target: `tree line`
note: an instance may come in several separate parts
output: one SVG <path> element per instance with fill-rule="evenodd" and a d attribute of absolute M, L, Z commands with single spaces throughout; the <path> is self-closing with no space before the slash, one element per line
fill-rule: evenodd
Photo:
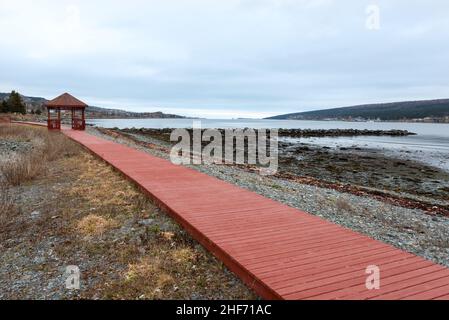
<path fill-rule="evenodd" d="M 21 98 L 19 93 L 13 90 L 7 99 L 2 101 L 0 105 L 0 113 L 17 113 L 26 114 L 26 107 Z"/>

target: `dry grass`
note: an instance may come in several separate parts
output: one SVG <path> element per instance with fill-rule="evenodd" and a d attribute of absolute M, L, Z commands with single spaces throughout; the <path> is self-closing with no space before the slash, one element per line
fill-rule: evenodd
<path fill-rule="evenodd" d="M 48 130 L 46 135 L 44 135 L 44 140 L 43 153 L 45 154 L 47 161 L 53 161 L 58 159 L 62 157 L 70 157 L 76 155 L 80 153 L 80 146 L 62 134 L 57 132 L 48 132 Z"/>
<path fill-rule="evenodd" d="M 349 203 L 349 201 L 341 197 L 340 197 L 335 200 L 335 205 L 340 211 L 349 212 L 353 212 L 354 210 L 353 206 Z"/>
<path fill-rule="evenodd" d="M 4 234 L 6 234 L 8 226 L 11 222 L 19 213 L 19 209 L 15 206 L 14 201 L 9 188 L 6 184 L 0 182 L 0 229 L 1 231 L 0 240 Z"/>
<path fill-rule="evenodd" d="M 64 218 L 73 221 L 71 231 L 75 237 L 83 237 L 76 241 L 81 247 L 75 250 L 86 251 L 91 265 L 94 261 L 102 260 L 98 272 L 104 273 L 104 265 L 117 267 L 119 271 L 109 271 L 112 278 L 103 278 L 98 285 L 83 293 L 82 298 L 89 298 L 94 295 L 109 299 L 188 299 L 192 296 L 217 299 L 250 298 L 256 297 L 245 286 L 230 274 L 225 272 L 222 264 L 201 248 L 176 224 L 167 216 L 153 205 L 144 194 L 106 164 L 83 152 L 80 156 L 69 158 L 65 161 L 66 165 L 79 168 L 78 177 L 64 192 L 63 199 L 77 199 L 76 206 L 68 208 Z M 153 224 L 146 226 L 140 225 L 139 220 L 150 219 L 154 220 Z M 67 250 L 66 246 L 57 250 Z"/>
<path fill-rule="evenodd" d="M 48 163 L 62 157 L 72 156 L 80 152 L 80 147 L 72 141 L 58 132 L 50 132 L 46 129 L 15 125 L 10 125 L 6 126 L 0 126 L 0 138 L 13 141 L 23 141 L 32 143 L 33 147 L 30 151 L 17 153 L 8 159 L 0 163 L 0 172 L 6 182 L 13 186 L 17 186 L 22 184 L 35 178 L 39 175 L 46 172 Z"/>
<path fill-rule="evenodd" d="M 139 299 L 160 299 L 164 297 L 164 291 L 170 290 L 175 282 L 172 276 L 164 272 L 161 261 L 157 259 L 153 259 L 146 257 L 134 264 L 130 264 L 125 274 L 125 281 L 123 282 L 125 291 L 131 290 L 140 292 Z"/>
<path fill-rule="evenodd" d="M 6 125 L 2 124 L 1 126 L 0 124 L 0 137 L 3 139 L 18 139 L 22 141 L 30 141 L 42 132 L 43 132 L 43 129 L 39 128 L 34 128 L 26 126 L 16 125 Z"/>
<path fill-rule="evenodd" d="M 320 208 L 325 209 L 329 207 L 331 207 L 337 209 L 341 214 L 345 214 L 354 213 L 356 212 L 354 207 L 353 207 L 348 199 L 342 196 L 336 197 L 332 196 L 328 197 L 324 197 L 324 196 L 318 194 L 317 196 L 316 194 L 316 202 Z"/>
<path fill-rule="evenodd" d="M 171 254 L 171 256 L 174 262 L 177 263 L 186 264 L 184 263 L 189 263 L 195 260 L 196 257 L 195 254 L 191 248 L 180 248 L 182 249 L 174 250 Z"/>
<path fill-rule="evenodd" d="M 83 195 L 85 204 L 91 209 L 97 209 L 102 208 L 101 215 L 105 212 L 110 215 L 114 213 L 115 208 L 125 209 L 130 214 L 136 213 L 135 206 L 141 207 L 149 200 L 139 192 L 133 186 L 126 182 L 122 176 L 114 173 L 110 167 L 106 164 L 98 161 L 92 157 L 85 157 L 85 167 L 79 177 L 79 183 L 74 184 L 70 190 L 68 196 L 74 197 L 78 195 Z M 89 180 L 90 183 L 81 183 Z"/>
<path fill-rule="evenodd" d="M 0 183 L 0 213 L 5 213 L 13 209 L 14 207 L 14 203 L 12 198 L 10 194 L 9 188 L 6 184 L 2 183 Z"/>
<path fill-rule="evenodd" d="M 116 221 L 112 219 L 106 219 L 100 216 L 91 214 L 81 219 L 77 224 L 77 228 L 80 233 L 85 236 L 96 236 L 101 235 L 105 232 L 109 230 L 117 227 L 118 225 Z"/>
<path fill-rule="evenodd" d="M 6 182 L 13 186 L 17 186 L 25 182 L 33 179 L 45 171 L 46 167 L 46 163 L 45 158 L 42 153 L 34 151 L 28 154 L 23 154 L 16 156 L 0 165 L 0 171 L 3 177 Z"/>

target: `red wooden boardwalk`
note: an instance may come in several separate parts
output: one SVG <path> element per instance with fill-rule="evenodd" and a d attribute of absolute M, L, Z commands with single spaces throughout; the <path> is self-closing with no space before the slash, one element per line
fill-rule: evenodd
<path fill-rule="evenodd" d="M 188 168 L 174 165 L 167 161 L 129 147 L 99 138 L 81 131 L 63 130 L 65 134 L 82 144 L 136 183 L 170 214 L 203 245 L 220 259 L 248 285 L 264 298 L 275 299 L 449 299 L 449 269 L 418 257 L 306 213 Z M 367 290 L 365 283 L 368 276 L 365 272 L 368 265 L 377 265 L 380 269 L 380 290 Z"/>

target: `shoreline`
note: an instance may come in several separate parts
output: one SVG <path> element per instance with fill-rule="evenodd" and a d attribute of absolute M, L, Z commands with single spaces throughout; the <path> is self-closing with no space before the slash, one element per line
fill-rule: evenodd
<path fill-rule="evenodd" d="M 368 193 L 384 194 L 396 198 L 402 197 L 427 204 L 419 207 L 445 206 L 449 209 L 449 202 L 446 195 L 449 190 L 449 173 L 431 165 L 410 159 L 405 159 L 394 154 L 385 155 L 385 151 L 367 148 L 360 146 L 342 147 L 334 149 L 325 145 L 314 145 L 297 141 L 288 141 L 289 137 L 284 138 L 280 133 L 279 150 L 279 166 L 278 175 L 291 176 L 305 180 L 310 179 L 323 182 L 328 185 L 332 184 L 344 186 L 348 184 L 366 190 L 372 190 Z M 113 129 L 97 128 L 96 130 L 115 135 L 128 135 L 128 138 L 134 141 L 140 136 L 151 139 L 153 147 L 158 145 L 163 146 L 167 149 L 171 147 L 170 137 L 171 129 Z M 297 129 L 287 132 L 295 134 L 303 132 Z M 311 133 L 323 134 L 322 129 Z M 255 170 L 250 166 L 246 165 L 246 169 Z M 336 134 L 333 129 L 330 134 Z M 380 133 L 384 135 L 389 132 Z"/>
<path fill-rule="evenodd" d="M 116 117 L 112 116 L 98 117 L 93 117 L 89 115 L 86 115 L 86 121 L 105 120 L 180 120 L 212 120 L 229 121 L 227 120 L 236 121 L 259 121 L 263 120 L 268 121 L 276 121 L 280 122 L 289 121 L 296 122 L 294 121 L 321 122 L 327 123 L 331 122 L 360 124 L 361 123 L 385 123 L 408 124 L 429 124 L 448 125 L 449 122 L 437 121 L 439 122 L 423 121 L 417 121 L 411 120 L 407 121 L 394 120 L 370 121 L 340 120 L 342 119 L 330 120 L 306 119 L 280 119 L 258 118 L 218 118 L 220 119 L 197 117 L 184 116 L 170 117 L 122 117 L 124 116 Z M 5 113 L 0 115 L 12 116 L 13 120 L 24 121 L 29 121 L 46 122 L 46 116 L 31 114 L 22 115 Z M 67 123 L 69 123 L 68 119 Z"/>
<path fill-rule="evenodd" d="M 428 207 L 429 211 L 416 208 L 410 208 L 402 203 L 390 203 L 383 197 L 377 198 L 369 194 L 354 194 L 338 188 L 328 188 L 303 181 L 296 181 L 274 176 L 261 176 L 254 171 L 234 165 L 186 165 L 191 168 L 252 191 L 264 196 L 317 216 L 409 252 L 413 253 L 440 264 L 449 266 L 449 217 L 434 207 Z M 169 159 L 170 144 L 153 136 L 89 127 L 89 133 L 148 153 L 165 159 Z"/>

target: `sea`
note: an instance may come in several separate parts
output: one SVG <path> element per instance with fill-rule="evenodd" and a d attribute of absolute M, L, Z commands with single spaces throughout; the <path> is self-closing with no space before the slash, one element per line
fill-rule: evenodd
<path fill-rule="evenodd" d="M 302 138 L 297 139 L 285 138 L 291 142 L 303 143 L 321 146 L 325 146 L 335 149 L 346 147 L 356 147 L 366 149 L 378 150 L 388 156 L 404 159 L 411 159 L 449 171 L 449 124 L 390 122 L 362 122 L 328 121 L 282 120 L 247 119 L 140 119 L 90 119 L 87 123 L 106 128 L 153 128 L 157 129 L 166 128 L 191 128 L 199 125 L 203 128 L 239 128 L 270 129 L 274 128 L 295 129 L 349 129 L 390 130 L 394 129 L 407 130 L 417 134 L 412 136 L 399 137 L 377 136 L 337 137 Z"/>

